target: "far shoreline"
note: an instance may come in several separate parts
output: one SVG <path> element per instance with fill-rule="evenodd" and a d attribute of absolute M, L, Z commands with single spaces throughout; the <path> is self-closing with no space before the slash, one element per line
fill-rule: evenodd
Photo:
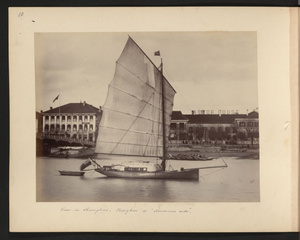
<path fill-rule="evenodd" d="M 236 160 L 240 160 L 244 159 L 251 160 L 259 160 L 259 148 L 245 148 L 242 150 L 226 150 L 222 151 L 219 147 L 195 147 L 197 148 L 191 147 L 193 148 L 181 147 L 179 145 L 177 149 L 173 147 L 168 150 L 168 153 L 172 155 L 180 154 L 189 155 L 201 155 L 207 157 L 219 158 L 224 157 L 236 158 Z"/>

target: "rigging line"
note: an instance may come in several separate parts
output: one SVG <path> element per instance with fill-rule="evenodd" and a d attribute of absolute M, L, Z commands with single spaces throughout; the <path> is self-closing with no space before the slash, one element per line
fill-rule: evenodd
<path fill-rule="evenodd" d="M 201 177 L 207 176 L 213 173 L 215 173 L 219 171 L 221 171 L 226 167 L 222 168 L 216 170 L 200 176 L 203 176 Z"/>
<path fill-rule="evenodd" d="M 134 130 L 128 130 L 130 132 L 141 134 L 145 135 L 144 134 L 156 136 L 161 137 L 163 136 L 161 135 L 150 132 L 145 132 Z M 126 130 L 128 129 L 124 129 L 112 127 L 106 126 L 100 126 L 100 128 L 106 128 L 115 130 L 128 131 Z"/>
<path fill-rule="evenodd" d="M 156 137 L 156 155 L 158 155 L 159 149 L 159 144 L 158 144 L 160 136 L 161 137 L 163 137 L 163 135 L 156 134 L 152 134 L 153 137 L 157 136 L 159 137 Z M 158 124 L 157 128 L 158 130 L 158 134 L 160 131 L 160 127 L 163 123 L 162 122 L 158 122 L 152 121 L 152 132 L 155 132 L 153 131 L 154 127 L 155 122 L 156 123 Z M 145 155 L 147 148 L 148 145 L 150 141 L 151 135 L 148 139 L 147 146 L 145 148 L 144 155 Z M 162 111 L 159 111 L 159 115 L 158 117 L 160 120 L 161 116 Z M 161 98 L 162 94 L 160 97 L 160 101 L 162 97 Z M 151 99 L 154 101 L 154 98 Z M 151 100 L 150 98 L 149 102 Z M 154 91 L 153 94 L 154 96 Z M 151 146 L 150 144 L 149 146 Z"/>
<path fill-rule="evenodd" d="M 148 147 L 150 146 L 151 147 L 153 146 L 149 144 L 151 139 L 152 138 L 156 136 L 155 134 L 151 134 L 148 138 L 148 140 L 145 146 L 144 153 L 143 155 L 145 155 L 147 148 Z M 154 125 L 152 122 L 152 133 L 153 131 L 153 125 Z M 157 147 L 157 144 L 154 146 Z M 157 139 L 160 137 L 155 138 Z M 161 135 L 156 135 L 159 136 Z"/>
<path fill-rule="evenodd" d="M 218 151 L 218 154 L 221 158 L 225 165 L 224 167 L 228 167 L 228 166 L 224 159 L 220 154 Z"/>
<path fill-rule="evenodd" d="M 139 116 L 140 115 L 136 115 L 128 113 L 127 113 L 120 111 L 116 110 L 106 107 L 101 107 L 104 109 L 115 112 L 122 114 L 127 115 L 138 118 L 150 121 L 151 122 L 161 123 L 162 122 L 154 121 L 154 120 Z"/>
<path fill-rule="evenodd" d="M 152 61 L 148 56 L 141 48 L 129 35 L 128 36 L 132 41 L 139 49 L 147 58 L 152 64 L 157 71 L 159 71 L 159 69 Z M 163 77 L 165 80 L 171 87 L 175 93 L 176 93 L 175 89 L 174 89 L 165 77 L 163 75 Z"/>
<path fill-rule="evenodd" d="M 192 110 L 183 96 L 179 90 L 179 94 L 180 96 L 183 100 L 185 104 L 188 108 L 190 111 L 191 113 Z M 170 77 L 169 79 L 171 80 L 170 82 L 172 82 L 172 86 L 173 85 L 178 89 L 179 89 L 175 83 L 176 82 L 172 81 L 172 78 L 171 74 L 167 71 L 169 70 L 164 69 Z"/>
<path fill-rule="evenodd" d="M 162 109 L 158 107 L 153 104 L 151 104 L 148 102 L 138 97 L 123 90 L 117 87 L 110 84 L 109 83 L 109 87 L 110 87 L 117 90 L 130 96 L 141 101 L 142 102 L 146 103 L 156 109 L 160 111 L 162 111 Z M 166 110 L 165 113 L 167 113 Z"/>
<path fill-rule="evenodd" d="M 127 130 L 121 138 L 120 140 L 112 150 L 111 153 L 112 153 L 123 139 L 126 135 L 129 130 L 133 125 L 136 121 L 147 105 L 147 103 L 145 103 L 144 107 L 141 109 L 138 115 L 134 120 Z M 154 91 L 153 94 L 152 93 L 149 99 L 148 102 L 150 101 L 154 94 Z"/>
<path fill-rule="evenodd" d="M 144 151 L 143 155 L 147 154 L 146 153 L 147 147 L 149 144 L 151 138 L 151 134 L 148 138 L 148 140 L 145 148 Z M 151 131 L 154 135 L 154 122 L 152 122 L 152 127 Z M 154 102 L 154 92 L 151 94 L 153 94 L 153 98 L 152 99 Z"/>
<path fill-rule="evenodd" d="M 163 95 L 153 87 L 146 82 L 142 79 L 129 70 L 129 69 L 122 65 L 118 62 L 115 62 L 134 76 L 141 81 L 146 85 L 156 92 L 160 95 Z M 173 105 L 172 101 L 167 98 L 165 97 L 167 96 L 163 97 Z M 176 95 L 175 94 L 175 91 L 174 94 L 172 96 Z"/>

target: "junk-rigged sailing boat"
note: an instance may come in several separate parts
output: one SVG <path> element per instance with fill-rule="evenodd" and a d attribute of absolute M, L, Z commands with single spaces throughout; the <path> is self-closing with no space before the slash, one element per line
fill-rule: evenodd
<path fill-rule="evenodd" d="M 173 105 L 174 96 L 176 92 L 167 80 L 163 75 L 163 66 L 161 62 L 160 71 L 150 59 L 134 41 L 131 37 L 129 37 L 122 53 L 116 63 L 116 67 L 115 74 L 109 86 L 107 98 L 103 108 L 103 114 L 99 127 L 98 138 L 96 144 L 95 153 L 99 154 L 100 158 L 121 159 L 130 161 L 108 166 L 102 166 L 93 159 L 89 159 L 87 162 L 82 164 L 81 170 L 91 164 L 95 167 L 95 171 L 100 173 L 109 177 L 122 178 L 170 179 L 199 179 L 199 168 L 174 170 L 170 171 L 166 170 L 166 146 Z M 160 55 L 158 51 L 154 55 Z"/>

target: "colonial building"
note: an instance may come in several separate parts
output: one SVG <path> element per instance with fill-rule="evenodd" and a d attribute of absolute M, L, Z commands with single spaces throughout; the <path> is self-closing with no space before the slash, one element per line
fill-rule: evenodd
<path fill-rule="evenodd" d="M 196 114 L 185 115 L 189 120 L 187 125 L 189 134 L 189 140 L 196 141 L 200 141 L 200 140 L 204 141 L 215 140 L 219 139 L 220 140 L 226 140 L 231 138 L 236 131 L 236 129 L 234 125 L 234 121 L 236 116 L 235 114 Z"/>
<path fill-rule="evenodd" d="M 41 133 L 42 131 L 42 114 L 36 111 L 36 133 Z"/>
<path fill-rule="evenodd" d="M 235 124 L 238 130 L 238 131 L 251 132 L 258 132 L 259 130 L 259 123 L 258 119 L 259 115 L 258 112 L 254 111 L 247 115 L 243 115 L 243 116 L 238 115 L 235 119 Z"/>
<path fill-rule="evenodd" d="M 195 114 L 195 111 L 191 114 L 183 114 L 179 111 L 173 111 L 171 120 L 169 141 L 173 142 L 180 141 L 186 141 L 199 143 L 202 142 L 215 141 L 219 140 L 222 141 L 235 140 L 233 141 L 242 140 L 246 140 L 251 138 L 252 142 L 254 138 L 259 138 L 258 112 L 254 111 L 248 114 L 240 114 L 236 113 L 230 114 L 204 114 L 206 113 L 199 114 Z"/>
<path fill-rule="evenodd" d="M 101 117 L 101 108 L 99 109 L 85 102 L 80 103 L 71 103 L 55 108 L 51 107 L 49 111 L 42 112 L 43 119 L 43 123 L 42 128 L 43 133 L 55 134 L 61 136 L 69 138 L 82 139 L 95 142 L 96 138 L 98 129 L 97 128 L 99 124 Z"/>
<path fill-rule="evenodd" d="M 237 130 L 237 139 L 245 140 L 246 139 L 250 138 L 252 143 L 253 143 L 254 138 L 257 139 L 259 138 L 259 116 L 258 112 L 254 111 L 244 116 L 237 116 L 235 119 L 235 123 L 234 123 Z"/>
<path fill-rule="evenodd" d="M 185 140 L 187 136 L 187 130 L 186 132 L 187 127 L 186 127 L 189 120 L 189 119 L 182 114 L 181 111 L 174 111 L 172 112 L 170 128 L 169 140 L 174 141 Z"/>

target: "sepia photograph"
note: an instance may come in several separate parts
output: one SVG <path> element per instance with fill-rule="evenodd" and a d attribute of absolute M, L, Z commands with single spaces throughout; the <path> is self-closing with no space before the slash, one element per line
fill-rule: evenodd
<path fill-rule="evenodd" d="M 257 32 L 215 32 L 73 33 L 34 33 L 36 98 L 36 201 L 41 202 L 253 202 L 260 202 L 259 162 L 259 121 L 257 67 Z"/>
<path fill-rule="evenodd" d="M 9 10 L 9 57 L 10 111 L 9 212 L 11 232 L 225 232 L 253 232 L 294 231 L 298 229 L 298 136 L 294 133 L 299 132 L 298 83 L 297 33 L 295 21 L 299 19 L 295 8 L 204 8 L 198 7 L 150 8 L 20 8 Z"/>

